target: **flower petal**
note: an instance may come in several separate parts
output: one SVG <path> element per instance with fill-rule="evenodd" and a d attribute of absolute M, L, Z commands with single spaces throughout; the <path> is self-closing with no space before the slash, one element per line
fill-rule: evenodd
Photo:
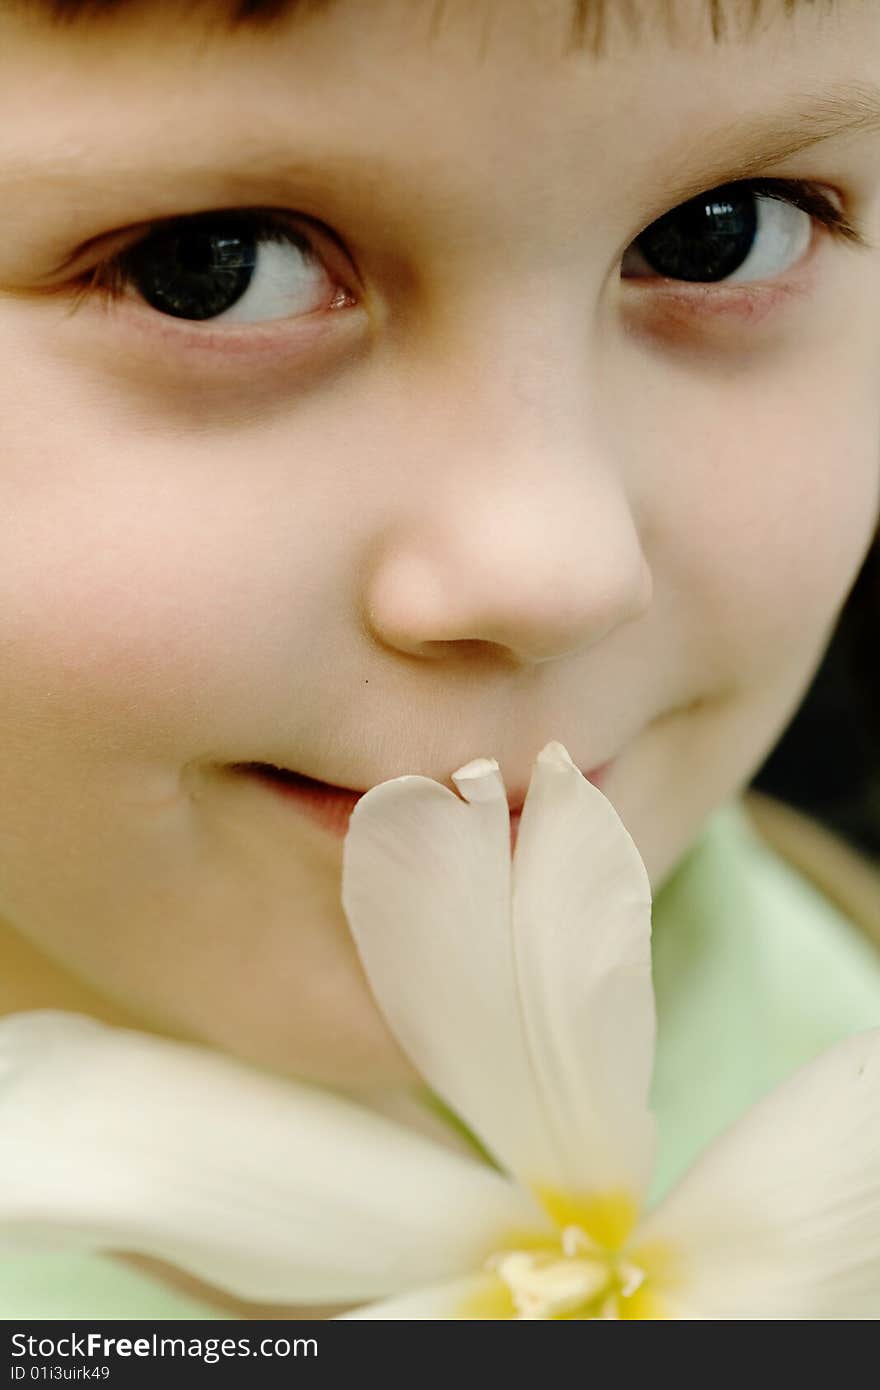
<path fill-rule="evenodd" d="M 510 930 L 510 843 L 508 803 L 496 761 L 479 758 L 453 775 L 466 800 L 429 778 L 407 775 L 378 785 L 361 796 L 351 816 L 343 853 L 342 903 L 375 996 L 396 1037 L 431 1086 L 473 1130 L 501 1162 L 514 1167 L 525 1146 L 532 1165 L 547 1154 L 545 1119 L 526 1047 Z"/>
<path fill-rule="evenodd" d="M 876 1319 L 880 1313 L 880 1029 L 854 1035 L 829 1049 L 759 1103 L 705 1151 L 697 1163 L 640 1227 L 638 1239 L 668 1251 L 682 1296 L 709 1319 Z"/>
<path fill-rule="evenodd" d="M 423 1287 L 393 1298 L 370 1304 L 339 1316 L 336 1320 L 509 1320 L 514 1318 L 515 1312 L 510 1293 L 496 1276 L 489 1274 Z"/>
<path fill-rule="evenodd" d="M 653 1129 L 646 1102 L 655 1040 L 650 966 L 650 889 L 643 863 L 611 804 L 574 766 L 561 744 L 549 743 L 536 761 L 522 816 L 511 875 L 508 804 L 497 761 L 478 758 L 452 775 L 465 801 L 429 778 L 395 778 L 368 791 L 354 808 L 344 848 L 342 902 L 375 995 L 399 1041 L 428 1081 L 506 1167 L 531 1184 L 589 1191 L 627 1181 L 640 1192 L 650 1165 Z"/>
<path fill-rule="evenodd" d="M 514 932 L 518 979 L 529 1035 L 529 1046 L 558 1160 L 560 1184 L 569 1192 L 610 1192 L 618 1188 L 640 1199 L 647 1185 L 654 1157 L 655 1123 L 648 1106 L 657 1025 L 651 971 L 651 887 L 643 861 L 611 802 L 578 771 L 561 743 L 552 742 L 540 753 L 523 812 L 513 867 Z"/>
<path fill-rule="evenodd" d="M 277 1302 L 342 1303 L 371 1298 L 478 1269 L 506 1231 L 531 1219 L 532 1207 L 521 1192 L 487 1165 L 454 1153 L 328 1092 L 279 1078 L 206 1049 L 106 1026 L 84 1016 L 47 1010 L 8 1016 L 0 1026 L 0 1253 L 27 1251 L 136 1250 L 164 1260 L 243 1298 Z"/>

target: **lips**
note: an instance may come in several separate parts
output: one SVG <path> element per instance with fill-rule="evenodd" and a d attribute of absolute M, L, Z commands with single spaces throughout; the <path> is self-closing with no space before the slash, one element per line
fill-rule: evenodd
<path fill-rule="evenodd" d="M 353 808 L 367 789 L 351 789 L 339 787 L 272 764 L 254 763 L 233 764 L 234 770 L 246 775 L 309 814 L 312 819 L 335 834 L 345 836 Z M 508 793 L 511 825 L 511 845 L 515 844 L 525 793 L 518 790 Z M 584 775 L 596 786 L 600 786 L 610 766 L 610 761 Z M 446 785 L 446 779 L 436 778 L 438 782 Z"/>
<path fill-rule="evenodd" d="M 313 793 L 335 793 L 357 799 L 369 788 L 355 789 L 337 786 L 273 764 L 255 762 L 234 764 L 234 770 L 255 774 L 268 781 Z M 521 812 L 526 798 L 527 790 L 508 791 L 508 804 L 512 814 Z M 588 772 L 583 769 L 583 775 L 597 787 L 611 763 L 607 762 Z M 433 779 L 452 788 L 452 778 L 437 777 Z"/>

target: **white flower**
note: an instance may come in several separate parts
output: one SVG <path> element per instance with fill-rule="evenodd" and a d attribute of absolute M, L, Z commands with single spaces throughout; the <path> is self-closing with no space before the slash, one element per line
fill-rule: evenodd
<path fill-rule="evenodd" d="M 465 802 L 429 778 L 401 777 L 368 791 L 355 808 L 346 843 L 342 899 L 376 998 L 404 1048 L 438 1094 L 466 1121 L 511 1180 L 511 1190 L 534 1198 L 537 1216 L 528 1227 L 511 1211 L 510 1228 L 486 1253 L 482 1276 L 462 1265 L 461 1281 L 418 1290 L 347 1316 L 378 1318 L 516 1317 L 521 1318 L 868 1318 L 880 1316 L 880 1030 L 848 1039 L 805 1068 L 715 1142 L 653 1213 L 641 1214 L 654 1154 L 654 1126 L 647 1106 L 656 1037 L 650 954 L 650 887 L 640 855 L 608 799 L 584 778 L 559 742 L 545 746 L 535 765 L 511 865 L 508 805 L 497 762 L 479 758 L 452 776 Z M 439 1228 L 458 1224 L 454 1205 L 435 1193 Z"/>
<path fill-rule="evenodd" d="M 612 806 L 576 769 L 561 744 L 549 743 L 537 759 L 511 863 L 508 805 L 496 762 L 479 758 L 453 775 L 463 799 L 426 777 L 398 777 L 367 792 L 355 808 L 345 845 L 342 899 L 378 1003 L 421 1073 L 494 1155 L 498 1168 L 447 1148 L 327 1091 L 276 1078 L 208 1050 L 105 1026 L 80 1015 L 43 1011 L 0 1019 L 0 1250 L 135 1250 L 172 1263 L 244 1299 L 303 1305 L 362 1304 L 352 1318 L 871 1318 L 880 1316 L 880 1030 L 847 1039 L 813 1062 L 716 1141 L 655 1211 L 641 1213 L 653 1158 L 653 1121 L 647 1106 L 656 1030 L 650 972 L 650 894 L 644 865 Z"/>

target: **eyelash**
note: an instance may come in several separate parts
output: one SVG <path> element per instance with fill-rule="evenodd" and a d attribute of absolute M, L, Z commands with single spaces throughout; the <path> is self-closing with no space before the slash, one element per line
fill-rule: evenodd
<path fill-rule="evenodd" d="M 140 240 L 134 241 L 117 254 L 102 261 L 74 282 L 76 293 L 69 314 L 76 313 L 85 300 L 97 297 L 107 308 L 122 298 L 131 278 L 126 266 L 126 256 L 145 243 L 156 230 L 178 224 L 185 225 L 199 217 L 211 214 L 196 214 L 155 223 Z M 276 241 L 301 248 L 305 245 L 317 259 L 321 259 L 316 242 L 290 213 L 257 208 L 255 209 L 234 209 L 235 221 L 256 240 Z"/>
<path fill-rule="evenodd" d="M 837 240 L 869 249 L 870 244 L 861 232 L 823 191 L 810 180 L 774 178 L 755 178 L 737 181 L 754 195 L 779 199 L 805 212 L 821 225 Z M 108 307 L 122 298 L 131 278 L 125 263 L 125 255 L 144 243 L 157 228 L 175 222 L 187 223 L 188 218 L 184 217 L 155 224 L 139 242 L 134 242 L 122 251 L 98 264 L 71 286 L 59 287 L 56 292 L 69 293 L 72 287 L 77 290 L 69 314 L 77 312 L 83 302 L 96 296 Z M 304 240 L 314 247 L 306 232 L 293 225 L 292 215 L 265 209 L 236 209 L 235 214 L 243 229 L 256 239 L 278 240 L 301 245 Z M 721 282 L 696 282 L 704 292 L 724 288 L 729 295 L 731 287 Z"/>
<path fill-rule="evenodd" d="M 753 178 L 733 182 L 732 186 L 746 188 L 754 195 L 786 202 L 813 217 L 836 237 L 867 248 L 869 244 L 863 235 L 832 200 L 812 181 L 800 179 L 768 178 Z M 646 226 L 640 235 L 647 231 Z"/>

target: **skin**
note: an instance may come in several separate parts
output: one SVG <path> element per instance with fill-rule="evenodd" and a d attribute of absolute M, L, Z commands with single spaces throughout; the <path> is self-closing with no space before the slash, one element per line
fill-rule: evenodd
<path fill-rule="evenodd" d="M 636 841 L 656 893 L 717 806 L 744 789 L 800 703 L 877 527 L 880 484 L 880 253 L 835 241 L 817 225 L 809 253 L 756 284 L 705 288 L 620 277 L 620 256 L 647 224 L 692 193 L 747 174 L 732 154 L 724 179 L 713 177 L 713 153 L 743 118 L 791 109 L 797 95 L 872 80 L 880 57 L 880 6 L 845 2 L 833 13 L 769 14 L 757 32 L 714 46 L 701 23 L 615 35 L 605 58 L 565 50 L 566 5 L 514 5 L 486 35 L 471 4 L 454 0 L 432 32 L 429 6 L 393 0 L 369 8 L 349 4 L 266 35 L 207 36 L 196 19 L 160 24 L 155 5 L 79 35 L 0 13 L 0 358 L 0 509 L 5 529 L 0 558 L 0 892 L 1 1012 L 56 1006 L 215 1047 L 283 1073 L 356 1087 L 404 1083 L 412 1076 L 371 1000 L 339 904 L 343 843 L 229 767 L 262 760 L 357 789 L 415 771 L 443 780 L 472 757 L 497 756 L 509 787 L 526 787 L 536 752 L 555 737 L 584 770 L 615 758 L 604 789 Z M 223 207 L 282 208 L 331 227 L 307 286 L 350 291 L 345 307 L 213 328 L 160 315 L 136 296 L 108 311 L 95 298 L 69 314 L 75 276 L 52 270 L 91 237 L 79 274 L 163 218 Z M 834 193 L 870 242 L 880 244 L 880 135 L 864 130 L 776 162 L 769 176 L 810 179 Z M 84 169 L 120 169 L 103 193 L 83 189 Z M 288 161 L 287 178 L 258 171 L 269 147 Z M 140 165 L 162 154 L 183 172 L 149 177 Z"/>

